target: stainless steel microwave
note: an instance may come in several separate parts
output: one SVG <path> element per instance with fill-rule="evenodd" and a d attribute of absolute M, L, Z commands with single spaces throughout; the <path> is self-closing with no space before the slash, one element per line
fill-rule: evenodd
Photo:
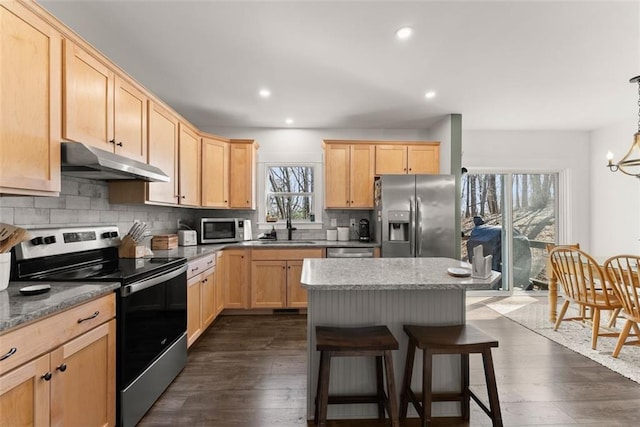
<path fill-rule="evenodd" d="M 244 236 L 243 228 L 244 224 L 244 220 L 240 218 L 201 218 L 198 233 L 199 244 L 210 244 L 242 241 Z"/>

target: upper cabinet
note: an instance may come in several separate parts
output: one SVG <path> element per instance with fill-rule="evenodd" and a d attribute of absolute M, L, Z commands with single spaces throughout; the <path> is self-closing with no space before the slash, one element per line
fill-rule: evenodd
<path fill-rule="evenodd" d="M 68 140 L 81 142 L 123 155 L 142 162 L 147 162 L 146 150 L 147 146 L 147 99 L 146 95 L 113 71 L 109 66 L 69 40 L 64 41 L 64 106 L 63 137 Z"/>
<path fill-rule="evenodd" d="M 179 180 L 178 184 L 179 188 L 179 193 L 178 204 L 188 206 L 200 206 L 200 170 L 200 137 L 194 130 L 183 123 L 179 124 Z"/>
<path fill-rule="evenodd" d="M 0 193 L 43 195 L 56 195 L 60 192 L 61 84 L 61 72 L 62 44 L 61 35 L 50 25 L 19 3 L 13 2 L 0 2 Z"/>
<path fill-rule="evenodd" d="M 256 154 L 258 146 L 253 140 L 244 140 L 232 139 L 230 142 L 229 184 L 229 207 L 240 209 L 254 209 L 254 192 L 255 172 Z"/>
<path fill-rule="evenodd" d="M 375 169 L 375 175 L 388 174 L 439 174 L 439 142 L 425 142 L 417 144 L 377 144 L 375 148 L 376 152 Z"/>
<path fill-rule="evenodd" d="M 202 180 L 201 185 L 202 191 L 201 200 L 202 206 L 216 208 L 229 208 L 229 164 L 230 160 L 229 151 L 229 141 L 211 136 L 202 135 L 202 141 L 201 155 L 202 161 Z"/>
<path fill-rule="evenodd" d="M 325 155 L 325 208 L 361 208 L 368 209 L 373 208 L 374 163 L 375 155 L 374 146 L 370 144 L 354 143 L 355 144 L 336 143 L 325 141 L 324 147 Z"/>

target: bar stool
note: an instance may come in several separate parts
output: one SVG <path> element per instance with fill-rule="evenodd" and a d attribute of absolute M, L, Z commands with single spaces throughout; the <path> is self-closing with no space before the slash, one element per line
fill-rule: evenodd
<path fill-rule="evenodd" d="M 399 427 L 397 399 L 391 351 L 399 348 L 398 342 L 386 326 L 356 327 L 334 327 L 316 326 L 316 347 L 320 354 L 320 362 L 314 419 L 315 424 L 321 427 L 326 427 L 327 404 L 351 404 L 376 403 L 378 407 L 378 419 L 384 419 L 386 410 L 392 422 L 393 427 Z M 371 356 L 376 358 L 376 376 L 377 390 L 376 394 L 366 395 L 335 395 L 329 396 L 329 384 L 331 357 L 356 357 L 358 356 Z M 386 373 L 387 385 L 387 393 L 385 394 L 383 383 L 383 358 Z"/>
<path fill-rule="evenodd" d="M 491 347 L 498 347 L 498 341 L 471 325 L 441 326 L 432 327 L 413 325 L 404 325 L 403 329 L 409 338 L 403 382 L 400 398 L 400 420 L 406 419 L 409 400 L 413 404 L 421 419 L 421 427 L 432 425 L 432 402 L 449 401 L 461 401 L 462 419 L 469 420 L 470 412 L 470 397 L 474 399 L 481 408 L 492 420 L 494 427 L 503 427 L 491 351 Z M 432 358 L 434 354 L 460 354 L 461 362 L 461 393 L 432 393 Z M 469 356 L 472 352 L 482 354 L 490 409 L 469 389 Z M 411 380 L 416 348 L 423 350 L 423 376 L 422 393 L 414 393 L 411 387 Z"/>

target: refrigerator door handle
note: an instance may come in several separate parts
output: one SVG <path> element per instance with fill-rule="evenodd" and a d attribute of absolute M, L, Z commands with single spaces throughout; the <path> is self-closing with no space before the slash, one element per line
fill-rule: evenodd
<path fill-rule="evenodd" d="M 421 198 L 417 197 L 416 201 L 416 205 L 415 222 L 417 226 L 416 243 L 416 249 L 418 257 L 422 255 L 422 242 L 423 238 L 422 233 L 422 226 L 421 215 L 422 207 Z"/>
<path fill-rule="evenodd" d="M 412 195 L 409 199 L 409 223 L 410 227 L 409 234 L 409 241 L 410 255 L 415 257 L 415 222 L 416 216 L 414 211 L 415 203 L 414 198 Z"/>

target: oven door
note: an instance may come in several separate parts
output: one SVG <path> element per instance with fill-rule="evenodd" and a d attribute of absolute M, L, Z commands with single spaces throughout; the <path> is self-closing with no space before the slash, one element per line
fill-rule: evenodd
<path fill-rule="evenodd" d="M 186 303 L 187 285 L 186 274 L 187 266 L 184 264 L 179 267 L 121 286 L 117 307 L 117 378 L 118 398 L 116 402 L 117 422 L 118 427 L 134 427 L 185 366 L 187 357 L 187 345 L 186 330 L 187 318 Z"/>

